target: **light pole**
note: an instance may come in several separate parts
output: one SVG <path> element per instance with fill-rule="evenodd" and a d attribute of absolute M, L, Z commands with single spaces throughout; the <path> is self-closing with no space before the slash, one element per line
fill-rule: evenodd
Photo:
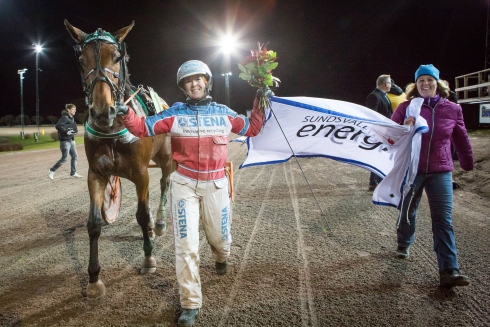
<path fill-rule="evenodd" d="M 39 53 L 43 50 L 42 46 L 32 44 L 35 48 L 36 56 L 36 118 L 37 132 L 37 136 L 35 139 L 36 143 L 38 140 L 40 133 L 39 104 L 39 70 L 40 72 L 39 65 Z"/>
<path fill-rule="evenodd" d="M 228 72 L 226 73 L 220 74 L 225 77 L 225 98 L 226 104 L 229 108 L 230 104 L 229 87 L 229 76 L 233 75 L 232 74 L 232 72 Z"/>
<path fill-rule="evenodd" d="M 229 64 L 230 66 L 230 59 L 231 55 L 234 50 L 235 46 L 235 38 L 230 35 L 225 35 L 221 40 L 221 50 L 223 54 L 224 58 L 224 65 L 226 70 L 230 69 Z M 230 87 L 229 78 L 232 74 L 232 72 L 228 72 L 220 74 L 225 77 L 225 95 L 226 105 L 230 107 L 230 90 L 229 92 Z"/>
<path fill-rule="evenodd" d="M 24 73 L 28 70 L 25 68 L 23 69 L 18 70 L 18 74 L 20 75 L 20 87 L 21 105 L 21 139 L 24 139 L 24 114 L 23 95 L 23 85 Z"/>

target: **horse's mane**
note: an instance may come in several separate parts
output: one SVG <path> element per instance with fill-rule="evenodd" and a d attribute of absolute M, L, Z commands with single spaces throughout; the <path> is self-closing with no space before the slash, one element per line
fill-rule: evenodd
<path fill-rule="evenodd" d="M 124 63 L 126 74 L 125 88 L 124 95 L 124 99 L 126 100 L 131 94 L 131 89 L 132 85 L 130 81 L 130 74 L 128 70 L 127 64 L 129 60 L 130 59 L 129 54 L 126 53 L 124 59 Z"/>
<path fill-rule="evenodd" d="M 155 105 L 152 100 L 147 91 L 144 87 L 136 96 L 132 101 L 133 107 L 138 107 L 139 111 L 149 116 L 156 114 Z M 137 88 L 136 86 L 131 83 L 130 78 L 130 74 L 128 69 L 127 64 L 130 58 L 129 54 L 125 53 L 124 62 L 126 74 L 125 86 L 124 95 L 124 100 L 127 100 Z"/>

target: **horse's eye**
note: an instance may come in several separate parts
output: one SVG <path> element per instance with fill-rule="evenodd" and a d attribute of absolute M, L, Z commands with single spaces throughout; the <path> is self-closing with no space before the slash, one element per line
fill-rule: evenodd
<path fill-rule="evenodd" d="M 122 56 L 118 56 L 115 61 L 115 63 L 119 63 L 123 58 Z"/>

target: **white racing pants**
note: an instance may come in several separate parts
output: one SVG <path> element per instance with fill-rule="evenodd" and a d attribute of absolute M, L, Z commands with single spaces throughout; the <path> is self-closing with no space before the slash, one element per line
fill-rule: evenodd
<path fill-rule="evenodd" d="M 201 210 L 202 224 L 207 240 L 211 247 L 213 259 L 218 262 L 224 262 L 230 255 L 231 236 L 230 232 L 231 224 L 231 209 L 228 191 L 229 187 L 227 178 L 215 181 L 197 181 L 173 172 L 170 177 L 170 202 L 175 248 L 175 258 L 176 272 L 180 295 L 181 307 L 185 309 L 197 309 L 202 307 L 202 296 L 199 269 L 199 222 Z"/>

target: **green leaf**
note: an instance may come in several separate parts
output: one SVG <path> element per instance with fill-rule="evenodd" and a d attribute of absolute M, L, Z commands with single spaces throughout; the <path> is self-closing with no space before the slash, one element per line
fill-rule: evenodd
<path fill-rule="evenodd" d="M 260 66 L 258 69 L 258 71 L 260 75 L 261 76 L 265 78 L 268 74 L 268 69 L 264 66 L 268 66 L 264 64 L 265 65 Z"/>
<path fill-rule="evenodd" d="M 238 63 L 238 66 L 239 68 L 242 72 L 247 73 L 247 69 L 240 63 Z"/>
<path fill-rule="evenodd" d="M 246 65 L 245 66 L 246 69 L 251 70 L 256 69 L 257 65 L 255 62 L 251 62 Z"/>
<path fill-rule="evenodd" d="M 250 74 L 253 76 L 257 78 L 260 78 L 261 76 L 258 70 L 259 69 L 254 68 L 254 69 L 250 71 Z"/>
<path fill-rule="evenodd" d="M 239 76 L 239 78 L 243 78 L 241 79 L 248 81 L 252 79 L 252 76 L 250 74 L 244 73 L 240 73 Z"/>
<path fill-rule="evenodd" d="M 275 69 L 278 65 L 278 63 L 276 62 L 272 62 L 271 64 L 270 62 L 269 69 L 271 70 Z"/>
<path fill-rule="evenodd" d="M 264 84 L 270 86 L 274 85 L 273 84 L 273 81 L 272 74 L 268 74 L 265 78 L 264 80 Z"/>

